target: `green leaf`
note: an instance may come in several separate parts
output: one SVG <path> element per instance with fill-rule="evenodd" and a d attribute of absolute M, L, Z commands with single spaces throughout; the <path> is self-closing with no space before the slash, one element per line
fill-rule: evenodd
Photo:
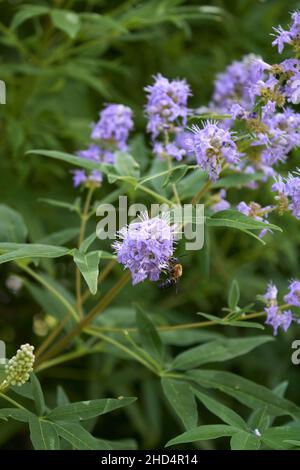
<path fill-rule="evenodd" d="M 38 415 L 41 416 L 45 413 L 46 409 L 46 407 L 43 392 L 39 381 L 36 375 L 32 373 L 31 375 L 31 379 L 30 379 L 32 386 L 32 393 Z"/>
<path fill-rule="evenodd" d="M 65 391 L 62 386 L 58 385 L 57 388 L 57 392 L 56 397 L 57 405 L 60 406 L 68 405 L 70 402 L 68 397 Z"/>
<path fill-rule="evenodd" d="M 263 173 L 245 174 L 247 173 L 234 173 L 236 174 L 231 174 L 223 177 L 216 181 L 212 186 L 214 188 L 224 188 L 228 189 L 234 187 L 238 188 L 239 187 L 243 186 L 251 182 L 261 180 L 263 176 Z"/>
<path fill-rule="evenodd" d="M 57 231 L 46 236 L 39 240 L 38 241 L 39 244 L 43 244 L 43 245 L 47 244 L 54 245 L 63 245 L 63 244 L 73 240 L 79 234 L 79 230 L 78 226 L 73 228 L 63 229 L 64 230 Z"/>
<path fill-rule="evenodd" d="M 237 281 L 235 280 L 233 280 L 233 281 L 230 288 L 228 298 L 228 305 L 231 310 L 235 310 L 238 305 L 239 300 L 240 296 L 239 286 Z"/>
<path fill-rule="evenodd" d="M 2 408 L 0 411 L 0 418 L 4 419 L 9 418 L 22 422 L 29 422 L 29 420 L 35 415 L 26 409 L 12 408 Z"/>
<path fill-rule="evenodd" d="M 180 380 L 172 379 L 167 377 L 163 377 L 161 381 L 164 393 L 168 400 L 171 405 L 181 420 L 186 429 L 189 429 L 197 426 L 198 418 L 198 414 L 197 407 L 194 395 L 190 387 L 189 383 Z"/>
<path fill-rule="evenodd" d="M 18 27 L 26 21 L 32 18 L 47 14 L 49 10 L 48 7 L 44 6 L 32 5 L 21 5 L 18 10 L 16 14 L 14 16 L 10 25 L 10 28 L 13 30 L 17 29 Z"/>
<path fill-rule="evenodd" d="M 255 436 L 255 434 L 249 432 L 243 431 L 239 431 L 233 435 L 230 441 L 231 450 L 257 450 L 259 449 L 261 445 L 261 441 L 259 437 Z"/>
<path fill-rule="evenodd" d="M 163 350 L 163 346 L 161 340 L 157 331 L 153 323 L 150 319 L 148 315 L 146 314 L 138 307 L 136 313 L 136 321 L 140 340 L 143 347 L 149 354 L 160 362 L 162 361 Z"/>
<path fill-rule="evenodd" d="M 44 202 L 44 203 L 49 205 L 55 207 L 66 209 L 72 212 L 78 212 L 80 211 L 80 207 L 77 199 L 73 204 L 62 201 L 46 198 L 39 198 L 38 201 L 40 202 Z"/>
<path fill-rule="evenodd" d="M 97 291 L 98 283 L 99 268 L 99 264 L 101 256 L 101 251 L 96 251 L 85 254 L 82 253 L 78 250 L 74 250 L 74 261 L 84 278 L 92 294 L 95 295 Z"/>
<path fill-rule="evenodd" d="M 206 219 L 207 225 L 212 226 L 223 226 L 235 228 L 242 230 L 246 229 L 249 230 L 260 230 L 268 228 L 274 230 L 283 232 L 281 228 L 273 224 L 266 224 L 251 217 L 247 216 L 236 210 L 228 210 L 220 211 L 210 217 Z"/>
<path fill-rule="evenodd" d="M 111 446 L 106 442 L 95 438 L 87 431 L 80 425 L 76 423 L 64 422 L 59 423 L 55 421 L 54 425 L 57 432 L 59 436 L 60 436 L 72 445 L 75 449 L 84 450 L 110 450 Z"/>
<path fill-rule="evenodd" d="M 52 9 L 50 12 L 51 19 L 55 27 L 61 30 L 67 34 L 73 40 L 77 35 L 79 31 L 81 26 L 80 17 L 74 12 L 69 10 L 57 9 Z"/>
<path fill-rule="evenodd" d="M 69 163 L 72 165 L 77 166 L 84 169 L 91 170 L 95 170 L 95 169 L 100 171 L 107 172 L 108 165 L 99 163 L 66 153 L 57 151 L 37 150 L 31 150 L 25 153 L 30 154 L 39 155 L 55 159 Z"/>
<path fill-rule="evenodd" d="M 125 152 L 123 152 L 117 151 L 119 152 L 115 152 L 115 165 L 114 165 L 117 172 L 120 176 L 127 176 L 132 177 L 136 179 L 139 178 L 140 173 L 138 164 L 131 155 Z"/>
<path fill-rule="evenodd" d="M 48 413 L 47 418 L 55 422 L 59 421 L 63 421 L 86 420 L 102 415 L 131 404 L 137 399 L 133 397 L 124 397 L 117 399 L 104 399 L 94 400 L 72 403 L 57 407 Z"/>
<path fill-rule="evenodd" d="M 33 446 L 35 450 L 60 450 L 60 445 L 59 438 L 54 424 L 50 422 L 40 418 L 34 416 L 29 419 L 30 437 Z"/>
<path fill-rule="evenodd" d="M 24 242 L 28 234 L 28 232 L 23 218 L 18 212 L 11 208 L 5 205 L 1 204 L 0 207 L 0 242 Z"/>
<path fill-rule="evenodd" d="M 92 244 L 97 238 L 97 234 L 96 231 L 91 233 L 81 244 L 79 248 L 80 252 L 85 253 L 86 253 L 89 248 Z"/>
<path fill-rule="evenodd" d="M 36 244 L 19 244 L 20 248 L 9 252 L 4 254 L 0 256 L 0 264 L 2 264 L 11 261 L 18 260 L 26 258 L 56 258 L 70 254 L 70 249 L 65 247 L 59 247 L 50 245 Z M 1 250 L 1 244 L 0 247 Z"/>
<path fill-rule="evenodd" d="M 205 440 L 214 439 L 222 437 L 231 436 L 237 432 L 241 432 L 237 428 L 227 425 L 204 425 L 190 430 L 174 438 L 167 442 L 166 447 L 177 444 L 193 442 Z"/>
<path fill-rule="evenodd" d="M 195 370 L 187 372 L 187 373 L 195 382 L 207 388 L 215 388 L 233 397 L 250 408 L 255 409 L 259 407 L 266 407 L 268 413 L 275 416 L 288 415 L 298 418 L 300 417 L 300 408 L 289 400 L 280 397 L 270 390 L 265 387 L 230 372 L 210 370 Z"/>
<path fill-rule="evenodd" d="M 205 394 L 194 388 L 192 388 L 194 394 L 203 404 L 207 409 L 217 416 L 223 421 L 227 424 L 242 429 L 247 429 L 247 425 L 243 419 L 234 411 L 228 407 L 211 397 Z"/>
<path fill-rule="evenodd" d="M 272 449 L 279 450 L 284 450 L 292 448 L 295 445 L 287 441 L 294 440 L 298 440 L 300 433 L 300 425 L 296 425 L 294 426 L 280 426 L 271 428 L 266 430 L 262 435 L 261 439 L 264 444 L 268 446 Z"/>
<path fill-rule="evenodd" d="M 241 339 L 221 339 L 204 344 L 185 351 L 177 356 L 171 364 L 171 368 L 183 370 L 200 366 L 200 365 L 215 362 L 222 362 L 239 356 L 245 354 L 255 348 L 269 341 L 273 340 L 273 337 L 265 336 L 255 336 Z"/>
<path fill-rule="evenodd" d="M 179 167 L 175 167 L 169 170 L 168 174 L 164 181 L 162 186 L 165 187 L 169 184 L 174 184 L 180 181 L 186 174 L 188 170 L 189 169 L 187 165 L 180 165 Z"/>

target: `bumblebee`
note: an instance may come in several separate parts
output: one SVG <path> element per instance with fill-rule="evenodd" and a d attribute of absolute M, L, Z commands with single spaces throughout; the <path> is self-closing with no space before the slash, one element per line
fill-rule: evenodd
<path fill-rule="evenodd" d="M 171 257 L 168 262 L 168 265 L 166 269 L 166 275 L 167 275 L 166 279 L 159 283 L 158 286 L 161 289 L 167 289 L 173 286 L 178 286 L 179 281 L 182 276 L 183 272 L 183 268 L 178 259 L 174 257 Z"/>

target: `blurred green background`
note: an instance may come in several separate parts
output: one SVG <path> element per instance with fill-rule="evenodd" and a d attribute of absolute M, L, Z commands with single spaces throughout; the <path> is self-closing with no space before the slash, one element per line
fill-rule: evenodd
<path fill-rule="evenodd" d="M 47 159 L 26 154 L 29 149 L 55 149 L 72 153 L 87 146 L 91 122 L 96 120 L 103 103 L 120 102 L 133 107 L 135 118 L 134 147 L 137 160 L 145 154 L 143 108 L 145 104 L 144 87 L 151 82 L 151 76 L 159 72 L 170 78 L 185 77 L 193 89 L 192 106 L 206 105 L 211 97 L 214 77 L 231 62 L 249 53 L 259 54 L 270 63 L 278 61 L 277 52 L 271 45 L 272 26 L 288 22 L 290 12 L 300 6 L 300 2 L 276 0 L 180 1 L 172 0 L 150 1 L 78 1 L 26 2 L 26 5 L 68 10 L 80 14 L 80 31 L 54 24 L 46 13 L 24 20 L 20 12 L 25 3 L 17 0 L 0 1 L 0 79 L 5 81 L 7 89 L 7 105 L 0 105 L 0 184 L 1 202 L 14 208 L 22 214 L 28 226 L 30 241 L 38 241 L 50 232 L 76 225 L 76 215 L 49 207 L 38 199 L 43 197 L 73 201 L 80 193 L 72 187 L 70 167 Z M 195 312 L 202 311 L 219 315 L 226 302 L 228 287 L 234 278 L 239 280 L 243 305 L 254 301 L 257 294 L 262 294 L 268 281 L 272 278 L 284 291 L 290 278 L 299 277 L 299 222 L 288 217 L 273 221 L 284 228 L 283 234 L 269 235 L 266 248 L 241 234 L 232 231 L 214 230 L 206 240 L 205 248 L 193 257 L 183 258 L 184 276 L 179 293 L 162 293 L 148 283 L 132 288 L 127 286 L 112 307 L 129 305 L 123 316 L 130 315 L 132 302 L 140 302 L 149 313 L 167 318 L 171 321 L 195 321 Z M 140 396 L 139 403 L 115 415 L 114 421 L 101 419 L 98 431 L 108 438 L 136 437 L 141 447 L 157 448 L 181 430 L 167 406 L 158 383 L 147 371 L 134 364 L 111 355 L 93 357 L 47 370 L 41 377 L 51 400 L 57 383 L 62 383 L 73 400 L 118 394 Z M 6 279 L 16 269 L 10 264 L 1 266 L 0 309 L 0 338 L 8 343 L 8 356 L 23 342 L 40 343 L 44 318 L 41 307 L 25 287 L 15 296 L 6 286 Z M 285 335 L 280 335 L 278 340 L 245 357 L 230 362 L 229 369 L 271 387 L 284 379 L 291 381 L 287 396 L 299 403 L 299 368 L 290 363 L 291 341 L 299 336 L 299 327 L 294 327 Z M 30 444 L 21 423 L 0 423 L 0 446 L 4 448 L 28 448 Z M 56 265 L 48 264 L 44 267 L 66 288 L 73 289 L 73 273 L 68 262 L 59 261 Z M 229 192 L 229 200 L 236 202 L 242 199 L 271 203 L 267 185 L 257 192 L 246 190 Z M 290 169 L 299 165 L 299 151 L 290 157 Z M 107 289 L 122 270 L 117 268 L 102 289 Z M 105 184 L 99 192 L 99 199 L 112 189 Z M 233 328 L 225 334 L 234 336 L 246 334 Z M 212 419 L 203 414 L 203 422 Z M 222 449 L 222 440 L 216 444 Z"/>

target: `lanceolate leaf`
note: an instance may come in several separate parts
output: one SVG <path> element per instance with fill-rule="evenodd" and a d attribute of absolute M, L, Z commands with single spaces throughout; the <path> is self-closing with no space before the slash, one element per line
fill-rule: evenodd
<path fill-rule="evenodd" d="M 10 418 L 21 422 L 28 422 L 35 415 L 26 409 L 12 408 L 3 408 L 1 409 L 0 410 L 0 419 L 5 419 L 5 420 Z"/>
<path fill-rule="evenodd" d="M 239 431 L 233 435 L 230 441 L 231 450 L 257 450 L 259 449 L 261 445 L 261 441 L 259 437 L 254 434 L 254 432 Z"/>
<path fill-rule="evenodd" d="M 195 368 L 207 363 L 217 362 L 221 362 L 240 356 L 269 341 L 273 340 L 273 338 L 268 336 L 256 336 L 240 339 L 222 339 L 210 342 L 185 351 L 177 356 L 171 364 L 171 369 L 184 369 Z"/>
<path fill-rule="evenodd" d="M 73 446 L 73 448 L 80 450 L 110 450 L 112 447 L 107 443 L 105 441 L 99 440 L 94 437 L 80 425 L 76 423 L 64 422 L 55 422 L 54 425 L 56 430 L 59 435 Z"/>
<path fill-rule="evenodd" d="M 231 426 L 225 425 L 203 425 L 205 426 L 200 426 L 186 432 L 169 441 L 166 445 L 166 447 L 177 444 L 193 442 L 199 441 L 219 438 L 220 437 L 231 436 L 237 432 L 239 432 L 239 429 Z"/>
<path fill-rule="evenodd" d="M 43 415 L 46 409 L 46 407 L 43 392 L 39 381 L 36 375 L 35 374 L 31 374 L 32 394 L 33 398 L 35 402 L 36 409 L 39 416 Z"/>
<path fill-rule="evenodd" d="M 136 314 L 136 319 L 138 330 L 139 335 L 143 348 L 152 356 L 160 362 L 162 358 L 163 348 L 162 343 L 158 333 L 153 323 L 150 319 L 148 315 L 144 313 L 138 306 Z"/>
<path fill-rule="evenodd" d="M 258 221 L 251 217 L 249 217 L 236 210 L 230 210 L 232 209 L 218 212 L 209 218 L 206 219 L 207 225 L 212 226 L 223 226 L 235 228 L 239 229 L 256 230 L 260 230 L 268 228 L 273 230 L 282 231 L 282 229 L 276 225 L 270 224 L 266 225 L 264 222 Z"/>
<path fill-rule="evenodd" d="M 193 388 L 193 391 L 195 395 L 203 404 L 207 409 L 217 416 L 223 421 L 227 424 L 237 427 L 241 429 L 247 429 L 247 425 L 243 419 L 234 411 L 213 398 Z"/>
<path fill-rule="evenodd" d="M 26 258 L 57 258 L 69 254 L 71 250 L 65 247 L 59 247 L 50 245 L 34 244 L 21 244 L 20 248 L 10 251 L 0 256 L 0 264 L 2 264 L 11 261 L 18 260 Z"/>
<path fill-rule="evenodd" d="M 60 448 L 59 436 L 55 427 L 54 424 L 41 418 L 40 418 L 34 416 L 29 419 L 30 437 L 33 446 L 35 450 L 59 450 Z"/>
<path fill-rule="evenodd" d="M 47 416 L 47 418 L 53 421 L 72 421 L 81 420 L 79 421 L 90 419 L 102 415 L 131 404 L 137 399 L 130 397 L 124 397 L 126 398 L 114 399 L 103 399 L 86 401 L 68 404 L 59 406 L 50 412 Z"/>
<path fill-rule="evenodd" d="M 191 389 L 189 383 L 184 381 L 173 379 L 167 377 L 163 377 L 161 382 L 164 393 L 173 408 L 183 423 L 186 429 L 192 428 L 196 426 L 198 421 L 198 414 L 197 407 L 195 399 L 194 394 Z"/>
<path fill-rule="evenodd" d="M 101 256 L 101 251 L 96 251 L 85 254 L 78 250 L 74 250 L 74 261 L 82 274 L 92 294 L 96 294 L 97 290 L 99 270 L 99 264 Z"/>
<path fill-rule="evenodd" d="M 79 31 L 81 26 L 80 21 L 80 17 L 74 12 L 69 10 L 57 9 L 51 9 L 50 13 L 54 26 L 63 31 L 71 38 L 74 39 Z"/>
<path fill-rule="evenodd" d="M 0 208 L 0 242 L 10 242 L 20 243 L 24 242 L 26 238 L 28 233 L 23 217 L 18 212 L 11 208 L 1 203 Z"/>
<path fill-rule="evenodd" d="M 249 380 L 229 372 L 212 370 L 195 370 L 187 372 L 188 376 L 197 383 L 204 387 L 217 389 L 233 397 L 250 408 L 255 409 L 258 407 L 266 407 L 269 414 L 276 416 L 285 415 L 290 415 L 299 419 L 300 417 L 300 408 L 289 400 L 280 397 L 270 390 L 263 386 L 255 383 Z"/>

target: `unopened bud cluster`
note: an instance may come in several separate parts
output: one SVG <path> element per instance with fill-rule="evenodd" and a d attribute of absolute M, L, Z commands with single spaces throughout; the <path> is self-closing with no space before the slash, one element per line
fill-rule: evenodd
<path fill-rule="evenodd" d="M 21 386 L 29 380 L 30 372 L 34 371 L 33 370 L 33 366 L 35 358 L 33 353 L 34 347 L 28 344 L 24 344 L 18 350 L 15 356 L 11 358 L 5 368 L 6 375 L 4 383 L 6 386 L 13 385 Z"/>

